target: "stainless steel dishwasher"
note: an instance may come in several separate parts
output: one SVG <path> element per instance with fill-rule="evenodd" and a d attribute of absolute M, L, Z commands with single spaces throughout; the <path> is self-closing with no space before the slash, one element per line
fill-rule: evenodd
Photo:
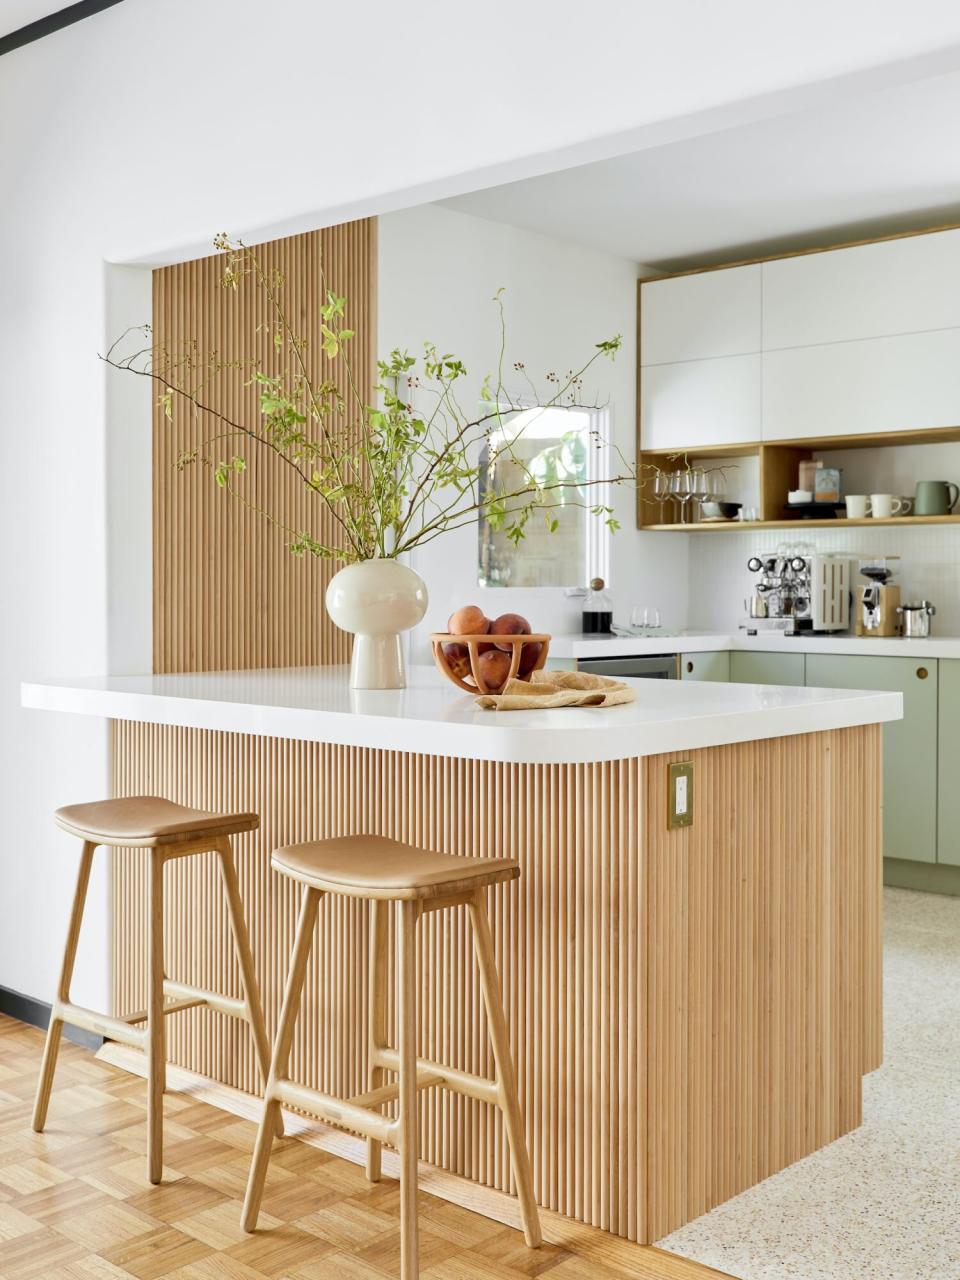
<path fill-rule="evenodd" d="M 676 653 L 659 655 L 581 658 L 577 660 L 577 670 L 610 676 L 625 676 L 654 679 L 677 679 L 679 675 L 679 658 Z"/>

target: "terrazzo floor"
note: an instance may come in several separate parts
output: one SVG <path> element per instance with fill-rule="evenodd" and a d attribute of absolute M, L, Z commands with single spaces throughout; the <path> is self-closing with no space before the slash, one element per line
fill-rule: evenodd
<path fill-rule="evenodd" d="M 865 1078 L 863 1126 L 666 1237 L 659 1246 L 747 1280 L 960 1280 L 960 899 L 887 888 L 885 892 L 885 1059 L 883 1067 Z"/>

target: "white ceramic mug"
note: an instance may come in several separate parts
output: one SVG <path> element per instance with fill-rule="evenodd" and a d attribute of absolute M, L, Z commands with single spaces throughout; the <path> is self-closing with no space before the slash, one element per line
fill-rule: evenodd
<path fill-rule="evenodd" d="M 904 500 L 899 497 L 889 494 L 874 494 L 870 496 L 871 508 L 871 514 L 873 518 L 884 519 L 899 515 L 904 511 L 905 505 Z"/>
<path fill-rule="evenodd" d="M 901 496 L 899 500 L 901 505 L 896 514 L 901 515 L 910 515 L 913 509 L 914 499 L 908 496 Z"/>
<path fill-rule="evenodd" d="M 845 500 L 846 506 L 846 517 L 850 519 L 862 519 L 871 514 L 871 498 L 865 495 L 848 495 Z"/>

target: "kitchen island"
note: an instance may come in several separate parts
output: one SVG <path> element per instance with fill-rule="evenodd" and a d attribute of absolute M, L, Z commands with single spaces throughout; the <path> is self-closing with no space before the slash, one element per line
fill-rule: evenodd
<path fill-rule="evenodd" d="M 900 694 L 637 680 L 637 702 L 623 707 L 501 713 L 482 711 L 432 669 L 414 668 L 406 691 L 351 692 L 345 667 L 49 681 L 23 685 L 24 705 L 110 719 L 116 794 L 157 793 L 199 807 L 258 810 L 262 830 L 236 840 L 242 886 L 268 1021 L 274 1027 L 296 917 L 295 886 L 269 872 L 269 850 L 281 844 L 362 830 L 454 853 L 517 857 L 523 870 L 519 884 L 491 893 L 491 911 L 539 1203 L 629 1239 L 649 1243 L 860 1124 L 862 1076 L 880 1063 L 880 724 L 901 715 Z M 365 1090 L 367 918 L 357 901 L 326 899 L 295 1046 L 294 1074 L 313 1087 L 348 1097 Z M 421 1055 L 491 1074 L 467 922 L 460 910 L 424 919 L 420 961 Z M 422 1097 L 421 1153 L 431 1164 L 475 1183 L 470 1206 L 500 1217 L 510 1174 L 499 1114 L 475 1101 L 433 1089 Z M 235 983 L 227 925 L 207 859 L 185 859 L 168 872 L 177 879 L 166 938 L 166 966 L 179 980 L 205 986 Z M 189 1010 L 168 1023 L 170 1060 L 213 1081 L 251 1092 L 259 1089 L 252 1049 L 239 1023 Z M 144 854 L 133 850 L 118 858 L 114 880 L 114 996 L 118 1012 L 143 1004 Z M 668 769 L 678 760 L 693 764 L 692 826 L 668 830 Z"/>

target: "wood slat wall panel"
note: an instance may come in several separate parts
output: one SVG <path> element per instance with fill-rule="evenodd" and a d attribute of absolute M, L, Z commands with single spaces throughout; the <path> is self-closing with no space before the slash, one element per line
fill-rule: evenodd
<path fill-rule="evenodd" d="M 256 809 L 264 819 L 260 833 L 237 840 L 239 871 L 269 1026 L 274 1028 L 296 917 L 295 887 L 269 871 L 269 851 L 291 841 L 367 830 L 456 853 L 516 856 L 523 867 L 520 883 L 491 894 L 492 920 L 540 1204 L 631 1239 L 652 1241 L 859 1123 L 861 1074 L 879 1063 L 880 737 L 876 726 L 636 760 L 584 766 L 507 765 L 127 723 L 114 724 L 115 793 L 157 792 L 202 807 Z M 294 1071 L 305 1083 L 345 1096 L 365 1088 L 366 914 L 357 902 L 325 900 L 296 1042 Z M 422 1052 L 471 1071 L 491 1072 L 468 923 L 462 908 L 425 917 L 421 949 Z M 239 991 L 212 859 L 199 856 L 172 866 L 165 954 L 171 977 Z M 429 1161 L 493 1188 L 510 1187 L 503 1131 L 494 1109 L 437 1090 L 423 1096 L 421 1148 Z M 243 1025 L 199 1010 L 169 1020 L 170 1056 L 180 1065 L 246 1091 L 258 1089 L 251 1045 Z M 143 1005 L 146 886 L 139 854 L 124 852 L 116 881 L 115 994 L 118 1010 Z M 681 757 L 695 762 L 696 818 L 689 831 L 666 831 L 667 763 Z M 851 796 L 850 779 L 861 777 L 863 792 Z"/>
<path fill-rule="evenodd" d="M 211 433 L 211 419 L 196 421 L 179 412 L 171 425 L 158 405 L 154 412 L 153 501 L 154 669 L 158 672 L 217 670 L 345 662 L 350 657 L 350 637 L 333 626 L 323 607 L 324 590 L 336 565 L 293 557 L 285 547 L 285 536 L 217 487 L 208 468 L 194 465 L 178 474 L 175 460 Z M 318 381 L 336 372 L 341 391 L 347 393 L 344 370 L 322 356 L 319 330 L 325 282 L 346 299 L 355 334 L 350 354 L 363 388 L 371 386 L 376 357 L 376 219 L 368 219 L 270 242 L 257 248 L 264 265 L 284 273 L 283 301 L 293 329 L 307 340 L 306 363 Z M 257 285 L 248 276 L 235 293 L 220 286 L 224 262 L 220 254 L 155 270 L 153 281 L 153 328 L 156 347 L 179 352 L 195 340 L 200 352 L 216 352 L 225 360 L 247 360 L 257 355 L 268 372 L 281 371 L 268 337 L 256 329 L 270 318 Z M 249 441 L 223 443 L 224 461 L 241 452 L 249 467 L 239 482 L 251 502 L 270 511 L 291 528 L 304 529 L 321 540 L 333 539 L 332 519 L 291 470 Z M 230 370 L 210 382 L 202 393 L 206 401 L 240 421 L 257 421 L 257 390 L 244 385 L 246 373 Z"/>

